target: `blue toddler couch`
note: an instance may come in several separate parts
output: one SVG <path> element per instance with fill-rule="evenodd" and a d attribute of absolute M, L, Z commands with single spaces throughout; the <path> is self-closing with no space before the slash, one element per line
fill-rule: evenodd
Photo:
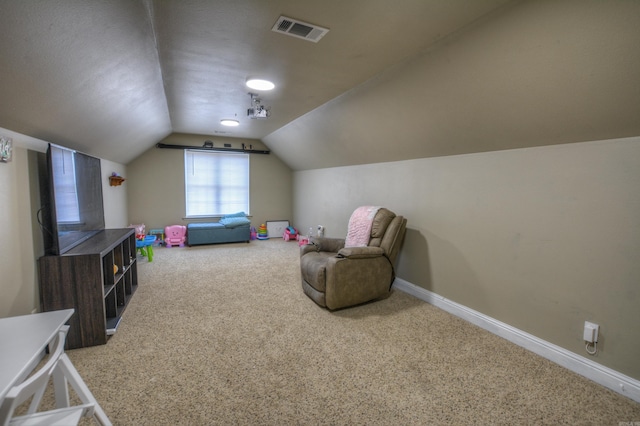
<path fill-rule="evenodd" d="M 192 223 L 187 225 L 187 240 L 189 246 L 197 245 L 242 242 L 250 242 L 250 221 L 243 212 L 223 216 L 218 222 L 206 223 Z"/>

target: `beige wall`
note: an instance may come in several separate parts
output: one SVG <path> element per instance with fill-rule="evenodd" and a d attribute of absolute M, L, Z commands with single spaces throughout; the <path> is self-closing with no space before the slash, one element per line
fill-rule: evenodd
<path fill-rule="evenodd" d="M 582 334 L 585 319 L 600 324 L 601 332 L 595 361 L 640 380 L 638 328 L 640 321 L 640 263 L 637 258 L 640 250 L 640 137 L 386 163 L 294 172 L 294 218 L 303 228 L 321 223 L 326 226 L 328 236 L 344 237 L 350 213 L 359 205 L 383 205 L 408 218 L 407 237 L 399 258 L 398 277 L 586 357 Z"/>
<path fill-rule="evenodd" d="M 173 224 L 186 224 L 191 222 L 185 219 L 184 169 L 184 151 L 179 149 L 161 149 L 154 147 L 127 165 L 127 180 L 124 185 L 128 186 L 129 217 L 132 223 L 144 223 L 148 229 L 159 228 Z M 276 155 L 251 154 L 250 159 L 250 183 L 251 187 L 250 210 L 252 225 L 256 227 L 269 220 L 292 220 L 292 178 L 291 171 Z M 214 147 L 222 147 L 224 143 L 232 144 L 231 148 L 241 148 L 242 143 L 253 145 L 253 149 L 267 149 L 260 141 L 234 138 L 223 138 L 201 135 L 172 134 L 161 143 L 201 147 L 206 140 L 214 141 Z"/>
<path fill-rule="evenodd" d="M 29 189 L 29 167 L 28 150 L 18 147 L 14 147 L 13 161 L 0 164 L 0 227 L 4 231 L 3 242 L 0 246 L 0 317 L 24 314 L 29 314 L 35 308 L 38 295 L 36 291 L 36 280 L 34 270 L 35 266 L 33 244 L 33 233 L 31 227 L 31 203 Z"/>
<path fill-rule="evenodd" d="M 0 127 L 0 135 L 13 138 L 13 161 L 0 164 L 0 229 L 4 230 L 4 243 L 0 245 L 0 317 L 28 314 L 39 307 L 39 297 L 36 270 L 36 259 L 43 254 L 41 234 L 37 223 L 36 214 L 40 204 L 39 199 L 37 176 L 36 152 L 46 150 L 46 142 L 16 133 Z"/>
<path fill-rule="evenodd" d="M 108 178 L 114 172 L 123 177 L 127 176 L 127 167 L 118 163 L 101 159 L 101 170 L 103 186 L 103 198 L 105 217 L 105 228 L 123 228 L 129 226 L 127 203 L 127 184 L 126 180 L 121 186 L 110 186 Z"/>

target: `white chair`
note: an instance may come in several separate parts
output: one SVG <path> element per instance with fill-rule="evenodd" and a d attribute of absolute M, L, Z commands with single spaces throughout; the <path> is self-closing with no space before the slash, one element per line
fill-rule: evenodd
<path fill-rule="evenodd" d="M 44 425 L 48 426 L 59 425 L 77 425 L 82 417 L 93 417 L 98 423 L 110 426 L 110 422 L 81 379 L 78 384 L 79 375 L 64 352 L 65 339 L 69 326 L 64 326 L 60 330 L 56 339 L 50 346 L 50 355 L 45 365 L 23 382 L 10 389 L 0 406 L 0 425 L 4 426 L 13 425 Z M 37 411 L 49 381 L 53 377 L 54 381 L 56 404 L 58 408 L 48 411 Z M 83 403 L 82 405 L 70 406 L 68 397 L 67 380 L 68 378 Z M 26 414 L 17 417 L 13 417 L 15 409 L 31 398 L 31 402 Z"/>

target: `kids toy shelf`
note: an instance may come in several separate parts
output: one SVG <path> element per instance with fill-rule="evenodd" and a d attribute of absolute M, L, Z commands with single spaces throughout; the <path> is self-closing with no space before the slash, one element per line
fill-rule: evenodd
<path fill-rule="evenodd" d="M 67 336 L 67 348 L 70 349 L 105 344 L 109 335 L 115 332 L 124 311 L 138 285 L 137 272 L 135 230 L 131 228 L 124 229 L 104 229 L 86 241 L 60 256 L 44 256 L 39 259 L 40 293 L 42 312 L 63 309 L 74 308 L 76 313 L 69 321 L 70 329 Z"/>

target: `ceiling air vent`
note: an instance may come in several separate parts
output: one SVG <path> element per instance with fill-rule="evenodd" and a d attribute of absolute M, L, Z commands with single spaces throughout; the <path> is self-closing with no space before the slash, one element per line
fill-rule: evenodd
<path fill-rule="evenodd" d="M 280 16 L 272 28 L 272 31 L 281 33 L 306 40 L 313 42 L 317 42 L 330 30 L 319 26 L 307 23 L 283 16 Z"/>

